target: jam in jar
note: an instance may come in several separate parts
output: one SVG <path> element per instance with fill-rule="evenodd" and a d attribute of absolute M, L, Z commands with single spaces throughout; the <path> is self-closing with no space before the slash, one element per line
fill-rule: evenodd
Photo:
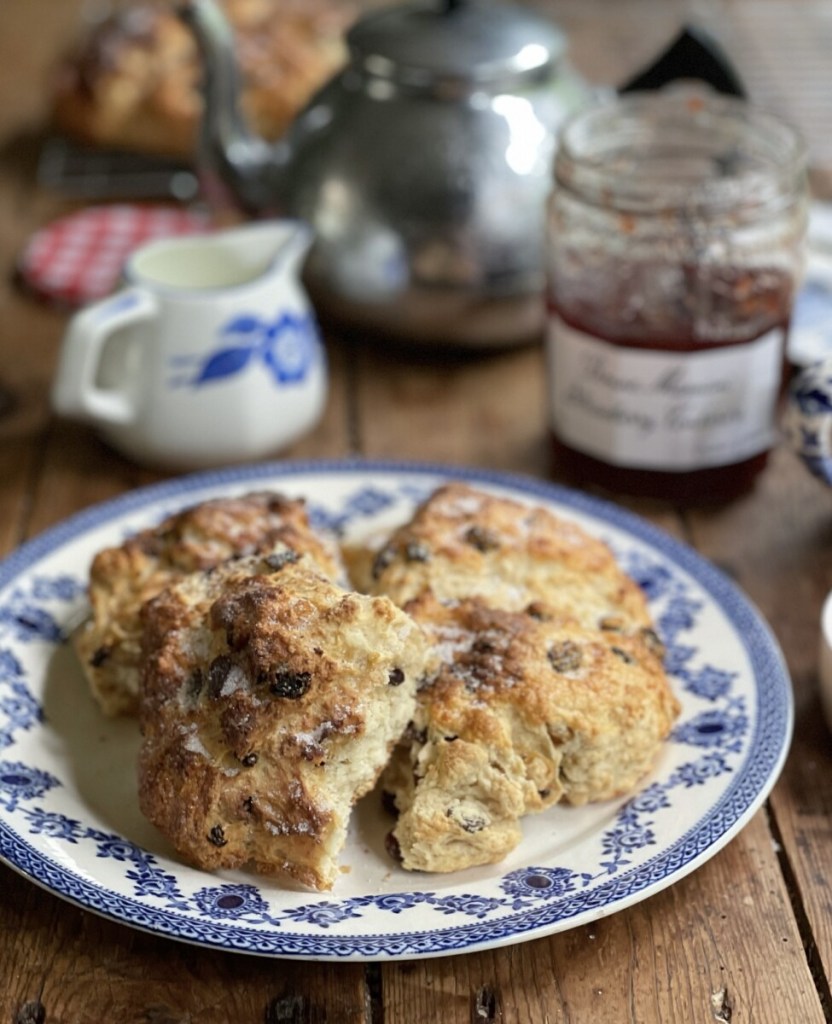
<path fill-rule="evenodd" d="M 764 465 L 775 436 L 776 414 L 783 387 L 789 317 L 803 256 L 807 199 L 805 150 L 792 128 L 742 101 L 686 90 L 666 93 L 631 95 L 575 116 L 561 131 L 555 165 L 555 182 L 548 208 L 548 275 L 549 321 L 547 351 L 550 420 L 558 468 L 579 483 L 595 483 L 617 492 L 661 498 L 688 504 L 725 501 L 748 489 Z"/>

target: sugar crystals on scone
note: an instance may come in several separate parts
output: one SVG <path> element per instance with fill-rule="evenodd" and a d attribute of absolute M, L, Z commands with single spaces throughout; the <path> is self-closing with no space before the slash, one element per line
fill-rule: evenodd
<path fill-rule="evenodd" d="M 609 546 L 571 520 L 545 509 L 454 482 L 438 487 L 370 559 L 350 559 L 350 569 L 370 593 L 386 593 L 424 627 L 432 645 L 431 667 L 419 689 L 415 716 L 383 779 L 399 814 L 391 843 L 405 868 L 448 872 L 501 859 L 521 840 L 520 818 L 563 799 L 572 803 L 606 799 L 629 791 L 651 767 L 679 709 L 661 662 L 663 651 L 642 590 L 619 566 Z"/>
<path fill-rule="evenodd" d="M 370 562 L 352 559 L 362 577 L 355 582 L 361 590 L 389 595 L 400 606 L 428 591 L 441 601 L 479 597 L 492 607 L 519 612 L 534 602 L 544 602 L 550 611 L 565 615 L 587 627 L 647 629 L 652 625 L 643 591 L 621 569 L 607 545 L 570 520 L 541 506 L 525 505 L 510 498 L 487 493 L 463 483 L 453 482 L 441 486 L 420 505 L 411 520 L 395 531 Z"/>
<path fill-rule="evenodd" d="M 140 716 L 142 735 L 139 764 L 139 796 L 142 810 L 188 861 L 203 869 L 251 867 L 315 889 L 329 889 L 334 882 L 352 805 L 373 786 L 414 711 L 416 683 L 424 673 L 427 645 L 421 629 L 388 599 L 347 592 L 322 574 L 308 556 L 278 545 L 264 560 L 254 556 L 223 564 L 212 571 L 187 576 L 144 605 L 144 664 Z"/>
<path fill-rule="evenodd" d="M 336 540 L 311 527 L 304 501 L 269 492 L 255 492 L 238 497 L 219 498 L 202 502 L 165 518 L 158 526 L 143 530 L 118 545 L 101 550 L 93 560 L 90 571 L 89 594 L 92 615 L 74 635 L 74 643 L 95 699 L 107 715 L 134 714 L 137 710 L 141 636 L 140 609 L 144 602 L 187 573 L 213 568 L 227 559 L 270 549 L 278 540 L 311 557 L 330 578 L 343 583 L 345 574 Z"/>

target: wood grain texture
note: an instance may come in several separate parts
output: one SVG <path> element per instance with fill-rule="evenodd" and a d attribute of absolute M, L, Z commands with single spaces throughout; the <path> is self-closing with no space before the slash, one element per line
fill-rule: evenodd
<path fill-rule="evenodd" d="M 98 1024 L 111 1021 L 123 1024 L 319 1024 L 324 1021 L 367 1024 L 365 978 L 361 966 L 297 963 L 218 953 L 155 937 L 109 922 L 63 903 L 0 867 L 0 891 L 3 895 L 0 925 L 0 1021 L 18 1023 L 26 1007 L 42 1007 L 43 1020 L 51 1024 Z"/>
<path fill-rule="evenodd" d="M 491 355 L 438 359 L 426 352 L 419 356 L 389 348 L 381 350 L 366 345 L 356 349 L 356 429 L 359 448 L 367 457 L 396 458 L 406 451 L 412 457 L 448 463 L 469 464 L 522 472 L 545 472 L 548 451 L 545 434 L 545 390 L 542 349 L 537 347 Z"/>
<path fill-rule="evenodd" d="M 829 1012 L 828 980 L 832 966 L 832 894 L 829 881 L 832 876 L 832 763 L 830 738 L 820 708 L 817 676 L 820 610 L 825 597 L 832 587 L 832 497 L 828 489 L 808 475 L 789 451 L 778 450 L 753 495 L 723 512 L 693 516 L 692 531 L 696 545 L 709 557 L 732 568 L 738 580 L 769 621 L 783 649 L 793 682 L 795 697 L 795 726 L 792 747 L 783 774 L 770 799 L 776 840 L 783 847 L 784 864 L 810 956 L 822 974 L 820 988 Z"/>
<path fill-rule="evenodd" d="M 734 1014 L 725 1020 L 782 1023 L 793 1019 L 820 1024 L 825 1020 L 808 966 L 763 811 L 711 862 L 674 886 L 626 911 L 553 937 L 501 950 L 448 959 L 438 965 L 430 961 L 392 966 L 384 970 L 384 1007 L 390 1019 L 410 1024 L 527 1021 L 568 1024 L 598 1021 L 632 1024 L 672 1021 L 718 1021 L 714 1007 L 720 1004 Z"/>

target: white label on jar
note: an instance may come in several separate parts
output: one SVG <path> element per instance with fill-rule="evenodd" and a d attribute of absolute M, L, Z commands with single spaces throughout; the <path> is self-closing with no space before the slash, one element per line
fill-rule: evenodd
<path fill-rule="evenodd" d="M 777 327 L 750 343 L 693 352 L 671 352 L 620 347 L 575 329 L 553 315 L 548 331 L 548 364 L 551 426 L 557 438 L 573 449 L 619 466 L 659 470 L 693 470 L 735 463 L 767 450 L 773 442 L 775 408 L 781 378 L 783 331 Z"/>

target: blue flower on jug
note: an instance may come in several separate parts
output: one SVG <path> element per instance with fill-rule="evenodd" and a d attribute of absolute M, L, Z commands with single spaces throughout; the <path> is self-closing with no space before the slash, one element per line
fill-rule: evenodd
<path fill-rule="evenodd" d="M 311 316 L 282 312 L 274 320 L 264 319 L 254 315 L 241 315 L 228 322 L 220 331 L 222 345 L 201 359 L 195 371 L 179 383 L 197 388 L 216 383 L 234 376 L 254 365 L 261 365 L 278 385 L 301 383 L 305 379 L 316 358 L 317 350 L 317 333 Z M 189 358 L 176 362 L 184 367 L 193 361 Z"/>

